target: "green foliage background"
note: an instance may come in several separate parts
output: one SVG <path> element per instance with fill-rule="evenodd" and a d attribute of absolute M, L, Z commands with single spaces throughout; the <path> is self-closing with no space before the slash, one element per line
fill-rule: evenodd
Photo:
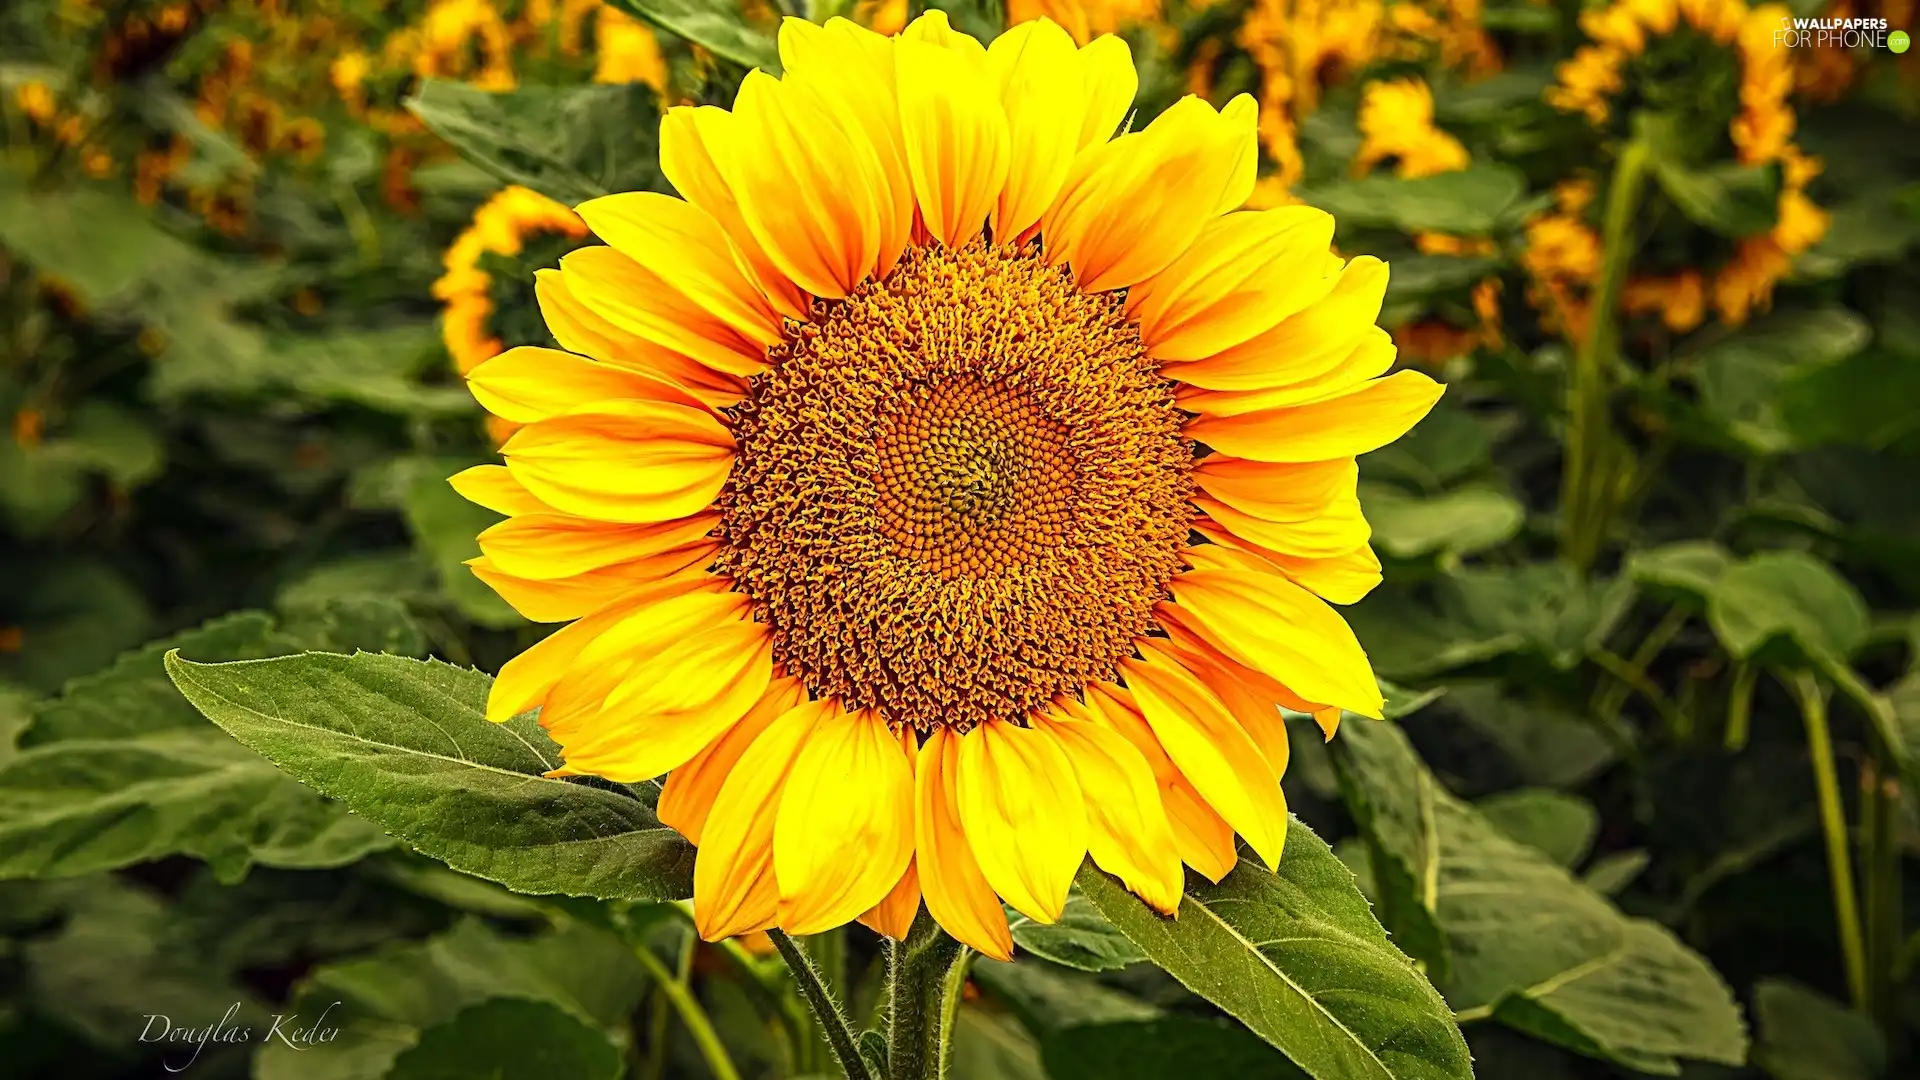
<path fill-rule="evenodd" d="M 192 1074 L 280 1079 L 592 1076 L 833 1075 L 833 1058 L 782 961 L 739 942 L 696 945 L 685 911 L 692 850 L 653 816 L 657 787 L 540 779 L 556 750 L 527 718 L 499 728 L 480 719 L 489 672 L 541 635 L 464 568 L 490 515 L 456 497 L 443 478 L 491 455 L 487 432 L 444 352 L 431 288 L 444 250 L 487 197 L 512 182 L 570 204 L 605 191 L 664 187 L 653 158 L 659 99 L 648 86 L 591 84 L 582 66 L 529 60 L 515 89 L 376 74 L 357 109 L 330 89 L 331 58 L 427 17 L 426 3 L 197 4 L 22 0 L 1 11 L 0 442 L 0 1077 L 156 1077 L 194 1050 L 140 1038 L 154 1013 L 196 1029 L 222 1018 L 254 1035 L 201 1049 Z M 1920 743 L 1920 120 L 1912 70 L 1868 54 L 1845 97 L 1797 101 L 1801 144 L 1827 167 L 1811 191 L 1833 222 L 1757 319 L 1682 333 L 1627 319 L 1597 356 L 1543 328 L 1523 299 L 1526 226 L 1569 175 L 1605 176 L 1617 154 L 1541 103 L 1555 66 L 1580 42 L 1576 3 L 1488 3 L 1478 17 L 1509 58 L 1501 74 L 1468 82 L 1437 63 L 1392 59 L 1380 74 L 1423 73 L 1472 167 L 1427 178 L 1351 177 L 1360 77 L 1337 79 L 1300 127 L 1301 197 L 1340 216 L 1342 251 L 1380 253 L 1395 265 L 1384 324 L 1473 326 L 1472 285 L 1502 282 L 1500 331 L 1434 361 L 1450 392 L 1409 438 L 1362 459 L 1362 494 L 1387 580 L 1348 614 L 1391 692 L 1389 723 L 1349 719 L 1329 746 L 1298 716 L 1286 791 L 1297 816 L 1278 875 L 1247 859 L 1218 886 L 1193 877 L 1177 923 L 1159 919 L 1090 866 L 1058 926 L 1015 921 L 1016 963 L 975 962 L 952 1032 L 958 1080 L 1177 1076 L 1531 1080 L 1642 1075 L 1877 1080 L 1920 1071 L 1915 786 Z M 1665 258 L 1773 225 L 1759 182 L 1668 137 L 1649 139 L 1651 188 L 1626 237 Z M 747 64 L 776 65 L 766 15 L 693 0 L 631 0 L 656 29 L 672 100 L 727 102 Z M 1142 122 L 1206 69 L 1214 97 L 1260 86 L 1230 1 L 1127 30 L 1143 69 Z M 283 152 L 195 112 L 240 41 L 284 67 L 257 74 L 326 133 L 317 152 Z M 883 1013 L 881 945 L 856 927 L 802 943 L 859 1028 Z M 321 1045 L 262 1038 L 277 1013 L 338 1030 Z M 1487 240 L 1469 255 L 1418 252 L 1412 236 L 1434 230 Z M 163 191 L 143 191 L 136 161 L 163 150 L 179 155 Z M 288 22 L 326 28 L 304 51 L 266 48 Z M 954 0 L 954 22 L 990 35 L 1003 13 Z M 502 282 L 531 275 L 533 256 L 488 264 Z M 501 324 L 530 314 L 522 289 Z"/>

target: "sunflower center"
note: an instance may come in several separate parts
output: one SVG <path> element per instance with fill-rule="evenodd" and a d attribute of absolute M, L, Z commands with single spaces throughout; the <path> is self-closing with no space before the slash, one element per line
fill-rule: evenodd
<path fill-rule="evenodd" d="M 733 416 L 739 455 L 721 503 L 721 565 L 773 629 L 776 659 L 817 694 L 838 696 L 851 708 L 876 707 L 894 724 L 967 728 L 991 718 L 1017 719 L 1093 679 L 1114 678 L 1134 639 L 1149 630 L 1188 536 L 1191 446 L 1180 434 L 1182 417 L 1116 296 L 1082 294 L 1068 276 L 1024 252 L 975 246 L 910 250 L 885 281 L 865 283 L 847 300 L 817 304 L 812 321 L 794 327 Z"/>

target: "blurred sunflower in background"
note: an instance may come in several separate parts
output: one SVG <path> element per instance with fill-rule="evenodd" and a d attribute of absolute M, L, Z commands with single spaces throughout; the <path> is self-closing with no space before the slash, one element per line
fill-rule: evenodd
<path fill-rule="evenodd" d="M 473 393 L 497 418 L 521 425 L 492 464 L 453 477 L 461 494 L 508 517 L 483 533 L 473 570 L 531 619 L 571 623 L 505 665 L 490 694 L 493 720 L 533 710 L 565 752 L 564 772 L 635 782 L 668 774 L 659 814 L 697 844 L 695 920 L 708 939 L 778 926 L 805 935 L 854 920 L 902 937 L 922 901 L 946 931 L 992 957 L 1012 952 L 1002 901 L 1040 922 L 1057 919 L 1085 854 L 1163 913 L 1178 907 L 1185 865 L 1217 881 L 1236 863 L 1235 832 L 1272 866 L 1289 820 L 1278 780 L 1289 758 L 1279 707 L 1315 715 L 1331 737 L 1342 710 L 1378 717 L 1382 698 L 1364 653 L 1332 604 L 1356 602 L 1381 576 L 1357 498 L 1355 457 L 1397 438 L 1430 409 L 1441 387 L 1395 364 L 1394 344 L 1376 325 L 1388 274 L 1378 259 L 1331 256 L 1332 218 L 1306 206 L 1240 212 L 1255 184 L 1254 102 L 1182 99 L 1141 129 L 1118 135 L 1139 85 L 1128 46 L 1112 35 L 1082 45 L 1051 19 L 1023 22 L 985 48 L 932 12 L 890 39 L 843 20 L 782 25 L 782 77 L 749 73 L 732 108 L 675 107 L 661 124 L 661 167 L 682 197 L 640 192 L 590 200 L 577 213 L 599 238 L 536 279 L 539 307 L 562 351 L 516 347 L 471 371 Z"/>
<path fill-rule="evenodd" d="M 1796 82 L 1791 53 L 1773 41 L 1789 9 L 1775 3 L 1751 8 L 1741 0 L 1622 0 L 1581 14 L 1580 25 L 1590 41 L 1560 66 L 1545 100 L 1556 109 L 1582 116 L 1599 130 L 1619 133 L 1634 112 L 1656 115 L 1678 132 L 1725 132 L 1724 140 L 1677 141 L 1661 150 L 1702 168 L 1728 160 L 1741 169 L 1778 173 L 1770 227 L 1731 239 L 1659 236 L 1646 255 L 1651 266 L 1637 267 L 1623 291 L 1622 305 L 1629 314 L 1657 315 L 1672 332 L 1683 333 L 1698 327 L 1710 309 L 1725 324 L 1737 326 L 1770 304 L 1776 284 L 1790 271 L 1793 258 L 1811 248 L 1827 231 L 1828 217 L 1805 192 L 1822 167 L 1793 143 L 1796 120 L 1789 98 Z M 1589 286 L 1597 278 L 1597 236 L 1582 215 L 1592 200 L 1561 198 L 1561 211 L 1534 226 L 1544 252 L 1533 258 L 1538 277 L 1543 293 L 1560 293 L 1556 305 L 1567 325 L 1585 325 L 1584 301 L 1565 286 L 1590 266 Z M 1556 245 L 1568 253 L 1564 259 L 1553 254 Z"/>

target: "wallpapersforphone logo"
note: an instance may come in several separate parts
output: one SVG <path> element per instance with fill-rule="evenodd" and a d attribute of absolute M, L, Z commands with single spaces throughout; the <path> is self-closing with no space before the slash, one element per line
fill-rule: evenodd
<path fill-rule="evenodd" d="M 180 1073 L 192 1066 L 209 1043 L 244 1044 L 256 1041 L 255 1028 L 233 1023 L 242 1006 L 236 1001 L 221 1019 L 202 1027 L 176 1026 L 167 1014 L 145 1014 L 146 1025 L 137 1040 L 142 1043 L 163 1043 L 178 1047 L 162 1059 L 162 1067 L 169 1073 Z M 330 1004 L 312 1021 L 304 1021 L 300 1014 L 275 1014 L 257 1040 L 263 1043 L 277 1041 L 296 1051 L 306 1051 L 319 1044 L 330 1043 L 340 1034 L 341 1028 L 326 1025 L 329 1014 L 342 1003 L 337 1001 Z"/>
<path fill-rule="evenodd" d="M 1773 34 L 1774 46 L 1788 48 L 1887 48 L 1896 53 L 1904 53 L 1909 45 L 1909 36 L 1904 30 L 1890 30 L 1887 20 L 1880 18 L 1785 17 Z"/>

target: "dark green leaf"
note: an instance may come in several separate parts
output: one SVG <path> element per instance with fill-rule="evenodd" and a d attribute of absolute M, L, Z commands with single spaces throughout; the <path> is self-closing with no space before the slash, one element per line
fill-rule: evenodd
<path fill-rule="evenodd" d="M 1759 1032 L 1753 1060 L 1775 1080 L 1876 1080 L 1887 1075 L 1888 1052 L 1881 1034 L 1868 1018 L 1810 989 L 1786 980 L 1766 979 L 1755 986 L 1754 1005 Z"/>
<path fill-rule="evenodd" d="M 1716 582 L 1708 606 L 1708 620 L 1728 652 L 1741 660 L 1754 655 L 1772 640 L 1790 637 L 1804 652 L 1843 660 L 1861 644 L 1868 631 L 1868 609 L 1854 587 L 1824 562 L 1799 552 L 1770 552 L 1729 567 Z"/>
<path fill-rule="evenodd" d="M 659 188 L 656 156 L 658 119 L 651 89 L 643 84 L 521 88 L 507 93 L 490 92 L 458 82 L 428 78 L 405 103 L 422 122 L 501 182 L 525 186 L 570 206 L 612 192 Z"/>
<path fill-rule="evenodd" d="M 1179 1076 L 1202 1078 L 1253 1077 L 1281 1080 L 1307 1076 L 1283 1056 L 1238 1026 L 1180 1015 L 1142 1022 L 1099 1024 L 1066 1029 L 1043 1039 L 1043 1057 L 1050 1080 L 1156 1080 Z"/>
<path fill-rule="evenodd" d="M 1406 957 L 1392 946 L 1348 872 L 1324 842 L 1297 820 L 1291 823 L 1277 874 L 1258 865 L 1249 853 L 1217 886 L 1190 874 L 1177 920 L 1156 915 L 1111 878 L 1087 865 L 1078 877 L 1083 890 L 1106 917 L 1143 948 L 1151 959 L 1188 987 L 1242 1021 L 1318 1080 L 1447 1080 L 1472 1076 L 1467 1049 L 1445 1003 Z"/>
<path fill-rule="evenodd" d="M 392 464 L 409 477 L 403 489 L 403 512 L 418 547 L 431 561 L 438 574 L 442 590 L 464 616 L 483 626 L 500 628 L 524 625 L 525 620 L 466 566 L 467 560 L 480 556 L 477 535 L 501 519 L 499 514 L 466 500 L 451 487 L 446 478 L 452 471 L 436 459 L 422 458 L 415 463 L 404 459 Z"/>
<path fill-rule="evenodd" d="M 1609 896 L 1616 896 L 1627 888 L 1650 865 L 1651 857 L 1645 850 L 1634 849 L 1610 854 L 1597 858 L 1582 878 L 1583 883 L 1596 891 Z"/>
<path fill-rule="evenodd" d="M 987 990 L 1013 1010 L 1031 1031 L 1040 1034 L 1079 1025 L 1150 1019 L 1162 1014 L 1157 1008 L 1085 976 L 1032 960 L 1005 963 L 982 958 L 975 963 L 971 974 Z"/>
<path fill-rule="evenodd" d="M 1455 1011 L 1489 1016 L 1570 1049 L 1645 1071 L 1676 1073 L 1680 1057 L 1739 1065 L 1747 1051 L 1744 1025 L 1729 990 L 1710 966 L 1657 924 L 1627 917 L 1540 852 L 1514 841 L 1435 781 L 1402 733 L 1391 723 L 1346 724 L 1334 745 L 1345 791 L 1366 835 L 1382 891 L 1411 888 L 1413 894 L 1393 904 L 1381 897 L 1391 925 L 1395 913 L 1414 910 L 1443 933 L 1449 963 L 1441 983 Z"/>
<path fill-rule="evenodd" d="M 1867 321 L 1856 313 L 1837 306 L 1775 313 L 1715 342 L 1694 357 L 1701 410 L 1751 451 L 1768 455 L 1794 449 L 1796 436 L 1780 416 L 1779 398 L 1782 388 L 1797 376 L 1851 356 L 1865 346 L 1872 332 Z"/>
<path fill-rule="evenodd" d="M 749 68 L 758 68 L 778 75 L 782 69 L 774 34 L 749 24 L 744 18 L 741 6 L 714 0 L 619 0 L 622 6 L 675 35 L 702 46 L 719 56 Z"/>
<path fill-rule="evenodd" d="M 1048 960 L 1085 971 L 1096 972 L 1118 969 L 1145 959 L 1145 954 L 1107 921 L 1078 891 L 1071 893 L 1060 919 L 1051 924 L 1037 923 L 1016 912 L 1008 912 L 1015 944 L 1021 949 Z"/>
<path fill-rule="evenodd" d="M 1633 553 L 1627 559 L 1625 573 L 1633 581 L 1673 600 L 1687 598 L 1703 604 L 1712 593 L 1722 575 L 1734 560 L 1724 548 L 1711 541 L 1684 541 L 1662 547 Z"/>
<path fill-rule="evenodd" d="M 951 1080 L 1048 1080 L 1040 1062 L 1040 1050 L 1032 1038 L 1010 1017 L 963 1005 L 955 1017 L 949 1074 Z"/>
<path fill-rule="evenodd" d="M 1488 822 L 1512 839 L 1540 851 L 1562 866 L 1572 868 L 1582 862 L 1592 845 L 1599 827 L 1599 816 L 1592 804 L 1581 798 L 1550 790 L 1532 789 L 1500 794 L 1480 800 L 1474 806 Z"/>
<path fill-rule="evenodd" d="M 651 900 L 689 896 L 693 848 L 658 821 L 648 803 L 612 788 L 544 777 L 560 763 L 557 748 L 528 716 L 493 725 L 482 715 L 490 679 L 481 673 L 436 662 L 370 654 L 350 657 L 317 653 L 278 659 L 214 665 L 190 663 L 173 653 L 167 657 L 167 670 L 189 700 L 230 733 L 286 770 L 424 852 L 454 867 L 520 891 Z"/>
<path fill-rule="evenodd" d="M 1500 747 L 1526 783 L 1554 787 L 1566 787 L 1583 783 L 1614 762 L 1616 750 L 1594 726 L 1552 704 L 1502 697 L 1496 683 L 1451 684 L 1446 701 L 1447 711 Z"/>
<path fill-rule="evenodd" d="M 1805 447 L 1844 444 L 1882 450 L 1920 426 L 1920 363 L 1885 349 L 1868 349 L 1830 365 L 1817 367 L 1788 376 L 1777 389 L 1776 402 L 1781 423 L 1792 433 L 1796 445 Z"/>
<path fill-rule="evenodd" d="M 1465 488 L 1429 497 L 1410 496 L 1394 487 L 1366 484 L 1359 491 L 1373 534 L 1373 542 L 1381 552 L 1399 558 L 1413 558 L 1434 553 L 1464 555 L 1498 546 L 1516 535 L 1524 522 L 1525 509 L 1508 494 L 1485 488 Z"/>
<path fill-rule="evenodd" d="M 423 1032 L 417 1044 L 397 1057 L 387 1080 L 470 1080 L 478 1075 L 497 1080 L 550 1080 L 559 1076 L 581 1080 L 616 1080 L 625 1073 L 623 1055 L 603 1034 L 552 1005 L 532 1001 L 498 1000 L 471 1006 L 446 1023 Z"/>
<path fill-rule="evenodd" d="M 1430 231 L 1479 236 L 1492 231 L 1501 218 L 1524 194 L 1524 180 L 1518 172 L 1505 166 L 1475 166 L 1465 170 L 1415 179 L 1402 179 L 1381 175 L 1305 189 L 1299 193 L 1303 201 L 1332 213 L 1343 227 L 1390 227 L 1410 232 Z"/>
<path fill-rule="evenodd" d="M 1747 237 L 1770 229 L 1776 220 L 1780 178 L 1777 166 L 1747 166 L 1728 162 L 1696 169 L 1668 159 L 1655 164 L 1654 175 L 1660 186 L 1691 221 L 1724 237 Z"/>
<path fill-rule="evenodd" d="M 9 555 L 10 596 L 3 626 L 20 632 L 11 652 L 0 652 L 0 678 L 49 695 L 58 691 L 68 680 L 93 672 L 151 635 L 153 619 L 144 598 L 125 577 L 99 562 L 63 560 L 37 563 Z"/>

